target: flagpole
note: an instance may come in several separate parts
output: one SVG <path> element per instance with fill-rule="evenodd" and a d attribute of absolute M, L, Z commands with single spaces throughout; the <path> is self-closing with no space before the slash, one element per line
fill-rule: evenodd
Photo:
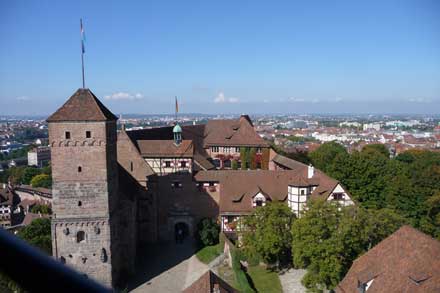
<path fill-rule="evenodd" d="M 81 54 L 82 66 L 82 86 L 84 90 L 85 87 L 85 83 L 84 68 L 84 56 L 83 58 L 84 53 Z"/>
<path fill-rule="evenodd" d="M 81 53 L 82 71 L 82 84 L 83 90 L 85 87 L 85 78 L 84 61 L 84 46 L 83 33 L 83 29 L 82 18 L 80 19 L 81 35 Z"/>
<path fill-rule="evenodd" d="M 177 96 L 175 96 L 175 120 L 177 124 L 177 110 L 178 112 L 177 103 Z"/>

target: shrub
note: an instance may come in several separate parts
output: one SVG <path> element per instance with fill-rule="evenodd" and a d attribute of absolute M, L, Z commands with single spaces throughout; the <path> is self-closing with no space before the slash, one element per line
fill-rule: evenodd
<path fill-rule="evenodd" d="M 202 245 L 205 246 L 209 246 L 217 244 L 219 241 L 220 226 L 218 224 L 214 219 L 206 218 L 204 218 L 199 222 L 198 227 L 198 233 L 199 239 Z"/>

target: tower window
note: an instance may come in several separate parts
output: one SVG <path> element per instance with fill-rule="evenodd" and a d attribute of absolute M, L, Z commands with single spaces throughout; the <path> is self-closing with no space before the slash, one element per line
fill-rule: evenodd
<path fill-rule="evenodd" d="M 70 139 L 71 137 L 71 135 L 69 131 L 66 131 L 65 134 L 65 139 Z"/>
<path fill-rule="evenodd" d="M 82 206 L 82 202 L 80 201 L 78 201 L 78 206 Z"/>
<path fill-rule="evenodd" d="M 81 173 L 82 171 L 82 167 L 80 166 L 78 166 L 78 173 Z"/>
<path fill-rule="evenodd" d="M 86 138 L 91 138 L 91 131 L 86 131 Z"/>
<path fill-rule="evenodd" d="M 85 240 L 85 232 L 83 231 L 78 231 L 76 235 L 76 242 L 79 243 L 84 242 Z"/>
<path fill-rule="evenodd" d="M 130 162 L 130 171 L 133 172 L 134 167 L 133 166 L 133 162 Z"/>

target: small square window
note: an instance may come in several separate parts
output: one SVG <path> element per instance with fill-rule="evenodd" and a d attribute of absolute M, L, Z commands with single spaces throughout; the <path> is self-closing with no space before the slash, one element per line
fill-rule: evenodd
<path fill-rule="evenodd" d="M 70 133 L 71 132 L 67 131 L 65 133 L 65 139 L 70 139 L 71 137 Z"/>
<path fill-rule="evenodd" d="M 91 131 L 86 131 L 86 138 L 91 138 Z"/>
<path fill-rule="evenodd" d="M 188 162 L 184 161 L 179 162 L 181 163 L 181 168 L 186 168 L 186 163 Z"/>
<path fill-rule="evenodd" d="M 166 168 L 170 168 L 171 166 L 171 162 L 169 161 L 165 161 L 165 166 Z"/>

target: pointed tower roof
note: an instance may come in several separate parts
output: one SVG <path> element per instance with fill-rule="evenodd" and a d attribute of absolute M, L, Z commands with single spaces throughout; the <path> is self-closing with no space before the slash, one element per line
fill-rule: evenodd
<path fill-rule="evenodd" d="M 117 120 L 117 117 L 99 101 L 99 99 L 88 89 L 80 88 L 54 113 L 47 119 L 47 122 L 79 121 L 112 121 Z"/>

